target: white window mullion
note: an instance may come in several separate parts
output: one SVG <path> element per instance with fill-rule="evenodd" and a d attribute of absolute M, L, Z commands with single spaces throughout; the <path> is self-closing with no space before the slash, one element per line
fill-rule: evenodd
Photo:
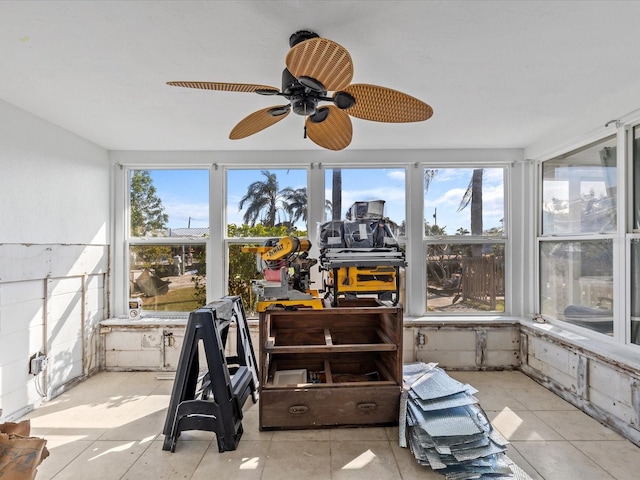
<path fill-rule="evenodd" d="M 307 236 L 311 243 L 312 247 L 309 254 L 311 258 L 319 258 L 320 252 L 319 245 L 317 245 L 318 231 L 318 222 L 325 222 L 325 171 L 322 167 L 321 163 L 312 164 L 307 174 L 307 187 L 308 209 L 307 213 L 308 223 Z M 313 268 L 310 273 L 311 288 L 318 290 L 323 287 L 322 280 L 322 272 L 317 268 Z"/>
<path fill-rule="evenodd" d="M 614 328 L 613 337 L 616 342 L 625 343 L 629 335 L 626 326 L 628 322 L 627 305 L 629 301 L 629 297 L 625 295 L 626 287 L 627 270 L 629 263 L 625 241 L 627 221 L 626 181 L 627 171 L 627 127 L 619 125 L 618 130 L 616 152 L 617 176 L 616 180 L 617 186 L 617 197 L 616 201 L 617 213 L 617 223 L 616 228 L 617 234 L 614 239 L 613 250 L 613 268 Z"/>
<path fill-rule="evenodd" d="M 423 240 L 424 236 L 424 173 L 423 166 L 417 163 L 408 167 L 406 187 L 407 191 L 406 214 L 406 233 L 407 239 L 406 258 L 408 266 L 405 273 L 406 297 L 406 315 L 421 316 L 425 311 L 427 286 L 426 281 L 426 264 L 425 259 L 426 245 Z"/>
<path fill-rule="evenodd" d="M 228 262 L 224 240 L 227 234 L 226 217 L 226 198 L 225 169 L 215 165 L 210 170 L 209 209 L 210 227 L 209 250 L 207 254 L 207 301 L 212 301 L 225 295 L 227 291 L 227 284 Z"/>
<path fill-rule="evenodd" d="M 618 220 L 617 227 L 619 240 L 618 245 L 619 256 L 618 263 L 619 270 L 614 278 L 614 298 L 620 298 L 614 314 L 614 337 L 616 341 L 626 344 L 630 342 L 631 334 L 631 281 L 632 271 L 630 238 L 626 235 L 633 227 L 633 213 L 634 209 L 633 188 L 634 175 L 633 168 L 633 148 L 634 136 L 633 129 L 628 126 L 618 126 L 618 149 L 617 153 L 618 171 L 617 179 L 618 187 Z"/>
<path fill-rule="evenodd" d="M 114 164 L 113 168 L 114 176 L 114 183 L 113 212 L 112 216 L 113 222 L 113 232 L 112 273 L 113 296 L 111 300 L 111 316 L 121 316 L 126 314 L 128 302 L 128 241 L 129 231 L 127 227 L 129 215 L 129 203 L 128 186 L 129 170 L 118 164 Z"/>

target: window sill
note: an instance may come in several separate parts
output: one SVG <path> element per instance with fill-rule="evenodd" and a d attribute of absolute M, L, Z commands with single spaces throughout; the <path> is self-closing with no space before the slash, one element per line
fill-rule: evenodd
<path fill-rule="evenodd" d="M 154 327 L 187 326 L 189 315 L 187 314 L 183 315 L 176 314 L 174 315 L 160 316 L 144 315 L 139 318 L 133 319 L 123 316 L 124 317 L 111 318 L 100 322 L 100 325 L 104 327 Z M 258 325 L 258 318 L 248 318 L 247 322 L 249 326 Z"/>
<path fill-rule="evenodd" d="M 596 357 L 600 357 L 604 361 L 608 363 L 612 363 L 619 367 L 629 371 L 636 375 L 640 374 L 640 346 L 632 345 L 625 345 L 614 343 L 606 339 L 600 339 L 589 336 L 549 323 L 541 323 L 521 318 L 520 323 L 522 327 L 535 334 L 542 337 L 548 337 L 566 347 L 570 347 L 587 352 Z"/>
<path fill-rule="evenodd" d="M 105 327 L 114 326 L 138 326 L 142 327 L 159 326 L 186 326 L 188 319 L 188 315 L 184 316 L 175 315 L 163 317 L 164 316 L 144 316 L 134 319 L 127 317 L 121 317 L 108 319 L 100 322 L 100 325 Z"/>
<path fill-rule="evenodd" d="M 521 319 L 518 317 L 493 315 L 487 316 L 436 316 L 404 317 L 404 327 L 437 326 L 507 326 L 519 324 Z"/>

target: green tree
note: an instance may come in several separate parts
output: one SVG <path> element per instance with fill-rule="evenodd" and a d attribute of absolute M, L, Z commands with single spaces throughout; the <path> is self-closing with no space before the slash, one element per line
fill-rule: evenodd
<path fill-rule="evenodd" d="M 161 231 L 165 229 L 168 221 L 168 216 L 164 211 L 161 199 L 157 195 L 155 186 L 148 170 L 137 170 L 132 173 L 130 187 L 130 227 L 132 236 L 144 236 L 149 234 L 156 235 Z"/>
<path fill-rule="evenodd" d="M 133 267 L 137 266 L 141 266 L 144 268 L 150 269 L 155 266 L 156 267 L 169 258 L 171 258 L 171 247 L 167 246 L 162 246 L 136 245 L 131 247 L 131 252 L 133 253 L 133 257 L 131 261 Z"/>
<path fill-rule="evenodd" d="M 202 248 L 197 248 L 195 250 L 194 259 L 197 266 L 198 264 L 197 270 L 195 275 L 191 277 L 191 280 L 194 284 L 194 291 L 193 296 L 199 307 L 206 305 L 206 261 L 205 254 L 206 250 Z"/>
<path fill-rule="evenodd" d="M 168 215 L 164 213 L 164 209 L 161 199 L 157 196 L 155 186 L 148 170 L 138 170 L 132 172 L 130 186 L 130 228 L 132 236 L 144 236 L 148 234 L 156 234 L 165 229 L 168 221 Z M 145 268 L 150 268 L 154 265 L 159 265 L 163 259 L 170 257 L 171 251 L 170 247 L 162 246 L 133 246 L 131 250 L 133 255 L 132 265 L 141 264 Z"/>
<path fill-rule="evenodd" d="M 446 226 L 431 225 L 428 221 L 425 221 L 425 235 L 430 236 L 446 236 Z"/>
<path fill-rule="evenodd" d="M 427 279 L 429 284 L 438 285 L 438 286 L 442 285 L 447 274 L 446 258 L 448 246 L 445 244 L 440 243 L 436 244 L 429 244 L 427 247 Z M 426 236 L 446 236 L 446 226 L 442 227 L 437 225 L 432 225 L 425 220 L 424 225 Z"/>

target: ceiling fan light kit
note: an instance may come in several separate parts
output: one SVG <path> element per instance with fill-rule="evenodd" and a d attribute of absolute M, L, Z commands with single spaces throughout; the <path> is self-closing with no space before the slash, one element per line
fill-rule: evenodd
<path fill-rule="evenodd" d="M 268 107 L 254 112 L 243 119 L 234 127 L 229 136 L 233 140 L 246 138 L 284 119 L 291 111 L 306 117 L 304 135 L 321 147 L 332 150 L 342 150 L 350 144 L 352 139 L 352 125 L 350 116 L 371 121 L 391 123 L 402 123 L 424 121 L 433 116 L 433 110 L 429 105 L 409 95 L 389 88 L 367 84 L 352 84 L 353 66 L 350 54 L 343 46 L 309 31 L 299 31 L 291 35 L 289 42 L 291 48 L 285 58 L 286 67 L 283 72 L 281 89 L 267 85 L 193 81 L 170 81 L 168 85 L 181 87 L 245 93 L 255 93 L 266 96 L 280 96 L 285 98 L 290 104 Z M 323 106 L 319 102 L 330 102 Z"/>

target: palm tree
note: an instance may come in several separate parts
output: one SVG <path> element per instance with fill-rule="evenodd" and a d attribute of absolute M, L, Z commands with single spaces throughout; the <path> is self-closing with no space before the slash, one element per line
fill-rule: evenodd
<path fill-rule="evenodd" d="M 332 198 L 331 202 L 332 214 L 332 220 L 340 220 L 341 216 L 342 204 L 342 178 L 341 169 L 335 167 L 332 172 Z"/>
<path fill-rule="evenodd" d="M 458 208 L 457 212 L 460 212 L 470 204 L 471 204 L 471 235 L 483 235 L 483 221 L 482 216 L 483 212 L 482 197 L 482 193 L 483 187 L 482 183 L 483 179 L 483 169 L 474 169 L 471 180 Z"/>
<path fill-rule="evenodd" d="M 471 180 L 460 204 L 457 211 L 459 212 L 471 204 L 471 210 L 470 214 L 471 220 L 471 235 L 483 235 L 483 221 L 482 216 L 483 212 L 482 197 L 482 193 L 483 187 L 482 183 L 483 177 L 483 169 L 474 169 Z M 478 257 L 482 256 L 482 250 L 483 246 L 480 244 L 473 244 L 471 253 L 473 257 Z"/>
<path fill-rule="evenodd" d="M 288 187 L 279 192 L 285 203 L 285 211 L 289 214 L 291 225 L 295 224 L 299 219 L 306 223 L 307 219 L 307 203 L 308 205 L 307 191 L 306 187 L 295 189 Z"/>
<path fill-rule="evenodd" d="M 278 207 L 279 194 L 276 174 L 264 170 L 260 173 L 265 177 L 265 181 L 256 181 L 250 184 L 248 188 L 247 193 L 239 202 L 239 210 L 243 209 L 244 205 L 248 202 L 248 206 L 243 218 L 245 224 L 255 226 L 258 220 L 265 226 L 274 226 L 276 222 L 276 218 Z"/>
<path fill-rule="evenodd" d="M 470 182 L 457 210 L 458 213 L 471 204 L 471 235 L 483 235 L 482 204 L 482 193 L 483 187 L 482 183 L 483 177 L 483 169 L 474 169 Z M 424 174 L 425 186 L 425 194 L 428 190 L 431 182 L 436 176 L 439 170 L 435 169 L 427 169 Z M 462 227 L 457 230 L 460 232 Z"/>
<path fill-rule="evenodd" d="M 425 186 L 425 194 L 428 190 L 431 182 L 434 178 L 437 175 L 438 171 L 437 169 L 427 169 L 424 174 Z"/>
<path fill-rule="evenodd" d="M 428 191 L 431 181 L 437 176 L 438 170 L 436 169 L 426 169 L 424 173 L 424 182 L 425 196 Z M 434 235 L 437 233 L 433 233 L 432 229 L 425 226 L 425 235 Z M 434 227 L 437 227 L 437 207 L 433 214 L 434 222 Z M 442 229 L 442 234 L 444 234 L 444 229 Z"/>
<path fill-rule="evenodd" d="M 327 199 L 325 199 L 325 203 L 324 210 L 326 217 L 329 218 L 333 219 L 332 215 L 331 217 L 333 210 L 332 205 L 332 201 Z"/>
<path fill-rule="evenodd" d="M 291 227 L 300 220 L 306 223 L 308 200 L 306 187 L 297 188 L 287 187 L 280 191 L 276 174 L 268 171 L 260 171 L 266 180 L 252 182 L 249 186 L 246 195 L 239 201 L 239 211 L 247 204 L 247 209 L 243 217 L 244 223 L 253 226 L 259 221 L 263 226 L 272 227 L 279 223 L 278 212 L 284 212 L 289 217 L 285 223 Z"/>

